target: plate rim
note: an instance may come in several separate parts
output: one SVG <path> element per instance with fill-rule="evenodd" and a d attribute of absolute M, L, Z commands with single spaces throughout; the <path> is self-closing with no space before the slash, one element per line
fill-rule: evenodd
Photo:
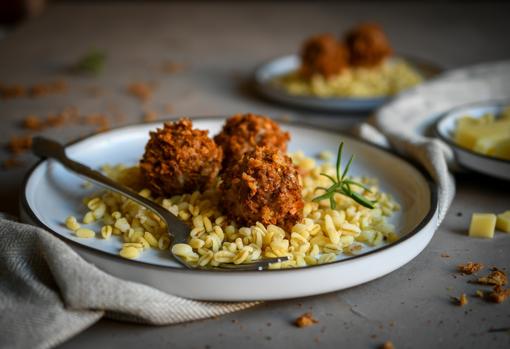
<path fill-rule="evenodd" d="M 316 268 L 330 266 L 344 262 L 348 262 L 370 256 L 374 254 L 397 246 L 415 236 L 432 221 L 439 209 L 438 186 L 433 180 L 431 176 L 420 164 L 410 160 L 379 145 L 371 143 L 363 139 L 358 139 L 341 131 L 333 131 L 324 126 L 314 125 L 310 125 L 304 122 L 284 120 L 280 117 L 271 118 L 281 124 L 313 129 L 319 131 L 335 133 L 340 136 L 344 135 L 354 139 L 359 142 L 375 148 L 382 151 L 403 161 L 419 172 L 427 183 L 430 194 L 430 208 L 427 213 L 417 226 L 403 237 L 394 242 L 362 254 L 324 264 L 319 264 L 305 267 L 305 269 Z M 98 250 L 90 246 L 84 245 L 63 236 L 49 227 L 38 218 L 29 205 L 26 192 L 28 182 L 37 168 L 48 159 L 41 159 L 34 164 L 24 176 L 22 184 L 22 190 L 20 193 L 20 205 L 26 215 L 39 226 L 66 243 L 70 243 L 71 247 L 79 247 L 95 253 L 118 261 L 121 258 L 124 262 L 132 263 L 138 266 L 155 268 L 175 272 L 221 274 L 233 274 L 241 273 L 244 275 L 254 274 L 263 272 L 267 273 L 286 272 L 302 269 L 300 268 L 278 269 L 273 269 L 246 271 L 191 269 L 180 267 L 158 265 L 141 261 L 126 259 L 119 256 L 113 255 L 105 251 Z M 131 127 L 141 125 L 152 125 L 159 126 L 165 122 L 180 120 L 180 116 L 172 116 L 169 118 L 149 123 L 131 123 L 105 131 L 84 136 L 65 144 L 66 148 L 97 135 L 105 134 L 112 131 L 117 131 Z M 204 116 L 187 117 L 192 120 L 211 120 L 224 121 L 228 116 Z M 433 235 L 438 230 L 436 226 Z"/>
<path fill-rule="evenodd" d="M 453 118 L 453 114 L 458 112 L 464 109 L 468 109 L 478 107 L 484 107 L 482 106 L 501 108 L 510 105 L 510 99 L 493 99 L 484 101 L 469 103 L 455 107 L 441 114 L 437 119 L 434 126 L 436 136 L 450 146 L 456 151 L 460 150 L 465 152 L 480 159 L 499 162 L 505 164 L 510 165 L 510 160 L 488 156 L 484 154 L 478 153 L 470 149 L 457 144 L 453 141 L 451 137 L 446 136 L 443 132 L 441 125 L 446 119 Z M 469 166 L 469 168 L 474 170 L 476 169 Z"/>

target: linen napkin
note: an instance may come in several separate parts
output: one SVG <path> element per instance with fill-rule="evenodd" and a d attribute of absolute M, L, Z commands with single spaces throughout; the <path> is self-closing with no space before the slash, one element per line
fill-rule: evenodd
<path fill-rule="evenodd" d="M 68 245 L 45 230 L 36 227 L 7 220 L 0 218 L 0 348 L 51 348 L 89 327 L 104 316 L 115 319 L 154 325 L 172 324 L 213 317 L 249 308 L 259 303 L 256 302 L 228 303 L 195 301 L 169 295 L 150 287 L 119 279 L 103 272 L 77 255 Z"/>

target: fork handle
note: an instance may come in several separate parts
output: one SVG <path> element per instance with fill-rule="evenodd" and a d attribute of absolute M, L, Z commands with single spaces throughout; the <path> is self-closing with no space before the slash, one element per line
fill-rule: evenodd
<path fill-rule="evenodd" d="M 98 185 L 123 195 L 144 206 L 149 208 L 157 213 L 169 226 L 169 234 L 174 237 L 170 230 L 172 226 L 173 228 L 189 230 L 189 228 L 179 219 L 174 215 L 159 205 L 140 195 L 136 192 L 116 182 L 97 171 L 83 164 L 69 158 L 66 154 L 64 146 L 53 140 L 38 136 L 33 139 L 32 151 L 36 155 L 43 158 L 50 158 L 56 160 L 68 169 L 82 177 L 93 182 Z"/>

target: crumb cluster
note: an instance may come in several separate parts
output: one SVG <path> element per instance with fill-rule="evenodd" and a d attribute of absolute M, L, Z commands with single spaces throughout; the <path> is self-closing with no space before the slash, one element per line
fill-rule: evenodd
<path fill-rule="evenodd" d="M 11 85 L 0 84 L 0 98 L 7 99 L 17 98 L 24 97 L 40 97 L 52 94 L 56 94 L 63 93 L 67 92 L 68 88 L 68 83 L 63 80 L 57 80 L 47 83 L 39 83 L 32 85 L 27 86 L 19 84 L 9 84 Z"/>

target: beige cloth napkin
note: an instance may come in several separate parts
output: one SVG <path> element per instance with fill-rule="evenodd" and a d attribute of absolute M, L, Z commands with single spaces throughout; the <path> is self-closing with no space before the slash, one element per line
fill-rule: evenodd
<path fill-rule="evenodd" d="M 447 161 L 447 157 L 444 151 L 444 147 L 438 140 L 419 137 L 408 137 L 401 134 L 392 134 L 382 131 L 367 123 L 360 125 L 353 130 L 354 134 L 363 139 L 383 147 L 390 148 L 402 155 L 412 160 L 424 169 L 438 186 L 438 202 L 439 206 L 438 211 L 438 225 L 442 222 L 453 199 L 455 194 L 455 184 L 454 179 L 449 171 Z"/>
<path fill-rule="evenodd" d="M 105 273 L 85 261 L 62 241 L 43 229 L 2 219 L 0 220 L 0 348 L 49 348 L 55 346 L 87 328 L 104 316 L 120 320 L 157 325 L 171 324 L 213 317 L 249 308 L 258 302 L 232 303 L 219 303 L 195 301 L 173 296 L 144 285 L 121 280 Z"/>

